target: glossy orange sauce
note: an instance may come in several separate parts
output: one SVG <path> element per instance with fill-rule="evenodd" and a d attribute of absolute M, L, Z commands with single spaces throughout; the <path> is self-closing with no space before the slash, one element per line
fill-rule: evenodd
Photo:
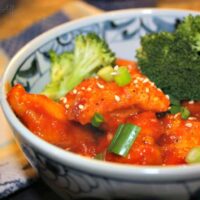
<path fill-rule="evenodd" d="M 180 115 L 164 114 L 163 116 L 159 116 L 155 111 L 149 110 L 145 110 L 140 107 L 134 106 L 130 106 L 126 108 L 119 108 L 113 111 L 104 113 L 104 122 L 99 129 L 97 129 L 88 124 L 82 126 L 80 123 L 69 120 L 65 105 L 60 102 L 55 102 L 42 95 L 28 94 L 20 84 L 18 84 L 11 89 L 8 94 L 8 101 L 16 114 L 23 123 L 28 128 L 36 135 L 49 142 L 66 150 L 85 156 L 93 158 L 99 153 L 103 153 L 105 161 L 144 165 L 170 165 L 185 164 L 185 158 L 191 148 L 200 145 L 200 102 L 184 102 L 183 105 L 189 109 L 192 115 L 186 120 L 182 119 Z M 141 131 L 126 157 L 122 157 L 107 151 L 107 149 L 112 139 L 119 124 L 128 122 L 141 127 Z M 118 65 L 130 65 L 137 70 L 135 63 L 128 61 L 118 60 Z"/>

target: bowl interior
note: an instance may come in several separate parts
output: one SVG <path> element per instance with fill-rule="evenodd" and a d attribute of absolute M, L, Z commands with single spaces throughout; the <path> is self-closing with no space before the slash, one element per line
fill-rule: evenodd
<path fill-rule="evenodd" d="M 74 22 L 76 25 L 71 28 L 68 24 L 61 26 L 57 29 L 58 31 L 53 37 L 37 46 L 33 42 L 31 46 L 37 47 L 31 53 L 28 49 L 26 56 L 22 63 L 17 68 L 16 72 L 12 78 L 11 83 L 13 85 L 20 82 L 29 91 L 37 93 L 43 88 L 45 84 L 49 82 L 49 73 L 50 65 L 48 51 L 53 50 L 58 53 L 61 53 L 65 51 L 71 51 L 73 48 L 76 35 L 81 34 L 85 34 L 89 32 L 94 32 L 106 40 L 112 50 L 116 53 L 117 57 L 132 60 L 136 59 L 135 58 L 136 49 L 140 46 L 140 37 L 145 34 L 154 32 L 167 31 L 172 32 L 178 23 L 186 13 L 182 12 L 171 12 L 167 13 L 147 11 L 143 10 L 144 11 L 137 12 L 133 11 L 123 15 L 119 12 L 115 14 L 109 15 L 103 19 L 97 17 L 93 20 L 86 20 Z M 45 36 L 48 37 L 50 33 Z"/>
<path fill-rule="evenodd" d="M 3 77 L 3 86 L 7 85 L 8 81 L 12 85 L 19 83 L 23 84 L 27 91 L 38 93 L 43 89 L 46 83 L 50 80 L 49 76 L 50 64 L 48 52 L 51 50 L 61 53 L 65 51 L 70 51 L 73 49 L 74 39 L 80 33 L 85 34 L 89 32 L 94 32 L 104 38 L 118 57 L 133 60 L 135 59 L 135 54 L 136 50 L 140 45 L 140 37 L 145 34 L 154 32 L 167 31 L 172 32 L 180 20 L 185 16 L 189 14 L 198 14 L 200 13 L 188 11 L 168 10 L 144 9 L 139 9 L 135 10 L 128 10 L 112 12 L 71 22 L 57 27 L 43 34 L 32 41 L 22 48 L 11 61 Z M 159 179 L 178 179 L 191 178 L 191 173 L 195 178 L 198 171 L 200 175 L 199 166 L 171 167 L 161 168 L 163 167 L 142 167 L 114 164 L 96 161 L 88 159 L 66 152 L 43 141 L 29 132 L 14 115 L 6 100 L 6 91 L 5 87 L 2 87 L 2 96 L 1 101 L 3 108 L 5 114 L 11 124 L 19 133 L 20 137 L 23 137 L 27 142 L 45 152 L 49 155 L 55 156 L 55 159 L 66 164 L 69 160 L 72 165 L 81 166 L 84 170 L 88 171 L 92 169 L 93 173 L 104 174 L 121 177 L 130 179 L 136 176 L 139 179 L 144 179 L 145 175 Z M 143 173 L 144 176 L 138 176 L 138 174 L 142 175 Z"/>

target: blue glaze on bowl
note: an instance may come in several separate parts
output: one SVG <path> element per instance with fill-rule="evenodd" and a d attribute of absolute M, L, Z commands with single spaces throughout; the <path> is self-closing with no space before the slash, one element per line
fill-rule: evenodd
<path fill-rule="evenodd" d="M 140 199 L 151 200 L 159 200 L 164 199 L 168 200 L 180 198 L 182 200 L 198 200 L 200 197 L 200 179 L 194 179 L 187 181 L 137 181 L 139 180 L 129 181 L 130 180 L 125 181 L 115 178 L 108 178 L 105 176 L 97 176 L 91 173 L 87 173 L 83 171 L 72 168 L 55 161 L 52 159 L 47 157 L 28 145 L 23 144 L 22 148 L 29 160 L 32 164 L 38 171 L 43 180 L 55 191 L 64 199 L 69 200 L 76 198 L 81 199 L 93 198 L 98 199 L 127 199 L 136 200 Z"/>
<path fill-rule="evenodd" d="M 140 16 L 138 17 L 127 17 L 123 19 L 107 20 L 99 23 L 95 23 L 87 25 L 63 34 L 58 36 L 54 39 L 49 41 L 45 44 L 38 48 L 35 52 L 28 56 L 20 66 L 14 77 L 12 81 L 12 86 L 19 82 L 23 84 L 27 91 L 38 92 L 37 89 L 38 88 L 42 89 L 38 85 L 45 84 L 49 81 L 49 75 L 50 63 L 48 53 L 51 50 L 53 50 L 59 54 L 65 51 L 71 51 L 73 48 L 76 35 L 81 34 L 86 34 L 89 32 L 94 32 L 99 35 L 106 40 L 117 56 L 128 59 L 133 60 L 135 55 L 136 50 L 139 46 L 140 37 L 145 34 L 155 32 L 166 31 L 170 32 L 174 30 L 178 20 L 181 20 L 181 17 L 174 16 L 174 17 L 144 16 Z"/>

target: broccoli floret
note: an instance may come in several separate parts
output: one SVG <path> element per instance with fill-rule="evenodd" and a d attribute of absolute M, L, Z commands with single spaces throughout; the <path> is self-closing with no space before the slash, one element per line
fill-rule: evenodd
<path fill-rule="evenodd" d="M 57 99 L 58 91 L 59 91 L 60 83 L 63 79 L 63 77 L 68 76 L 71 72 L 73 68 L 71 67 L 73 62 L 73 57 L 74 57 L 72 52 L 65 52 L 59 55 L 57 55 L 55 51 L 50 51 L 49 54 L 51 65 L 50 77 L 51 81 L 50 83 L 46 85 L 44 90 L 42 93 L 48 96 L 53 99 Z"/>
<path fill-rule="evenodd" d="M 59 55 L 56 54 L 55 51 L 50 51 L 49 54 L 52 65 L 51 72 L 51 78 L 52 82 L 56 81 L 60 81 L 61 80 L 63 76 L 70 74 L 72 70 L 71 66 L 73 61 L 73 57 L 74 57 L 72 52 L 65 52 Z"/>
<path fill-rule="evenodd" d="M 183 37 L 186 40 L 190 41 L 190 44 L 191 46 L 194 50 L 199 52 L 200 50 L 200 16 L 196 16 L 188 15 L 190 16 L 186 17 L 182 23 L 180 23 L 176 31 L 176 32 L 179 37 Z"/>
<path fill-rule="evenodd" d="M 98 71 L 100 67 L 112 65 L 114 64 L 116 58 L 114 53 L 110 50 L 107 43 L 97 35 L 94 33 L 89 33 L 86 35 L 78 35 L 75 39 L 75 45 L 73 52 L 66 52 L 57 56 L 55 52 L 51 52 L 50 55 L 52 65 L 51 72 L 51 82 L 47 85 L 42 93 L 54 99 L 58 99 L 66 94 L 85 79 L 89 77 L 93 74 Z"/>
<path fill-rule="evenodd" d="M 179 100 L 200 100 L 200 35 L 200 16 L 193 16 L 189 15 L 183 20 L 174 32 L 170 33 L 166 32 L 154 33 L 145 35 L 141 39 L 141 47 L 137 51 L 136 56 L 138 60 L 138 64 L 142 72 L 146 75 L 160 88 L 166 93 L 174 97 Z"/>

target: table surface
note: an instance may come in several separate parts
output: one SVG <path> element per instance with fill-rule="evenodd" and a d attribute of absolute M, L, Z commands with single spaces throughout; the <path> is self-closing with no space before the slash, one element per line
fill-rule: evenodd
<path fill-rule="evenodd" d="M 11 11 L 6 15 L 0 17 L 1 30 L 0 33 L 0 39 L 6 38 L 15 35 L 30 25 L 39 20 L 43 18 L 60 9 L 66 4 L 77 1 L 75 0 L 58 0 L 54 1 L 44 0 L 32 0 L 30 4 L 30 0 L 16 0 L 16 4 L 13 9 L 11 6 Z M 196 10 L 200 11 L 200 0 L 157 0 L 157 4 L 156 7 L 161 8 L 168 8 L 189 9 Z"/>
<path fill-rule="evenodd" d="M 0 33 L 0 39 L 4 39 L 13 36 L 17 34 L 24 29 L 34 23 L 50 15 L 63 7 L 63 5 L 69 4 L 76 1 L 74 0 L 58 0 L 54 1 L 46 0 L 31 0 L 33 1 L 25 0 L 16 0 L 16 3 L 14 7 L 10 8 L 10 12 L 0 17 L 1 30 Z M 39 179 L 36 183 L 26 189 L 22 191 L 18 191 L 18 192 L 12 195 L 7 198 L 9 200 L 41 200 L 45 199 L 52 200 L 59 200 L 59 197 L 55 194 Z M 161 8 L 170 8 L 187 9 L 200 11 L 200 0 L 157 0 L 157 4 L 156 7 Z M 77 16 L 73 17 L 76 18 Z"/>

